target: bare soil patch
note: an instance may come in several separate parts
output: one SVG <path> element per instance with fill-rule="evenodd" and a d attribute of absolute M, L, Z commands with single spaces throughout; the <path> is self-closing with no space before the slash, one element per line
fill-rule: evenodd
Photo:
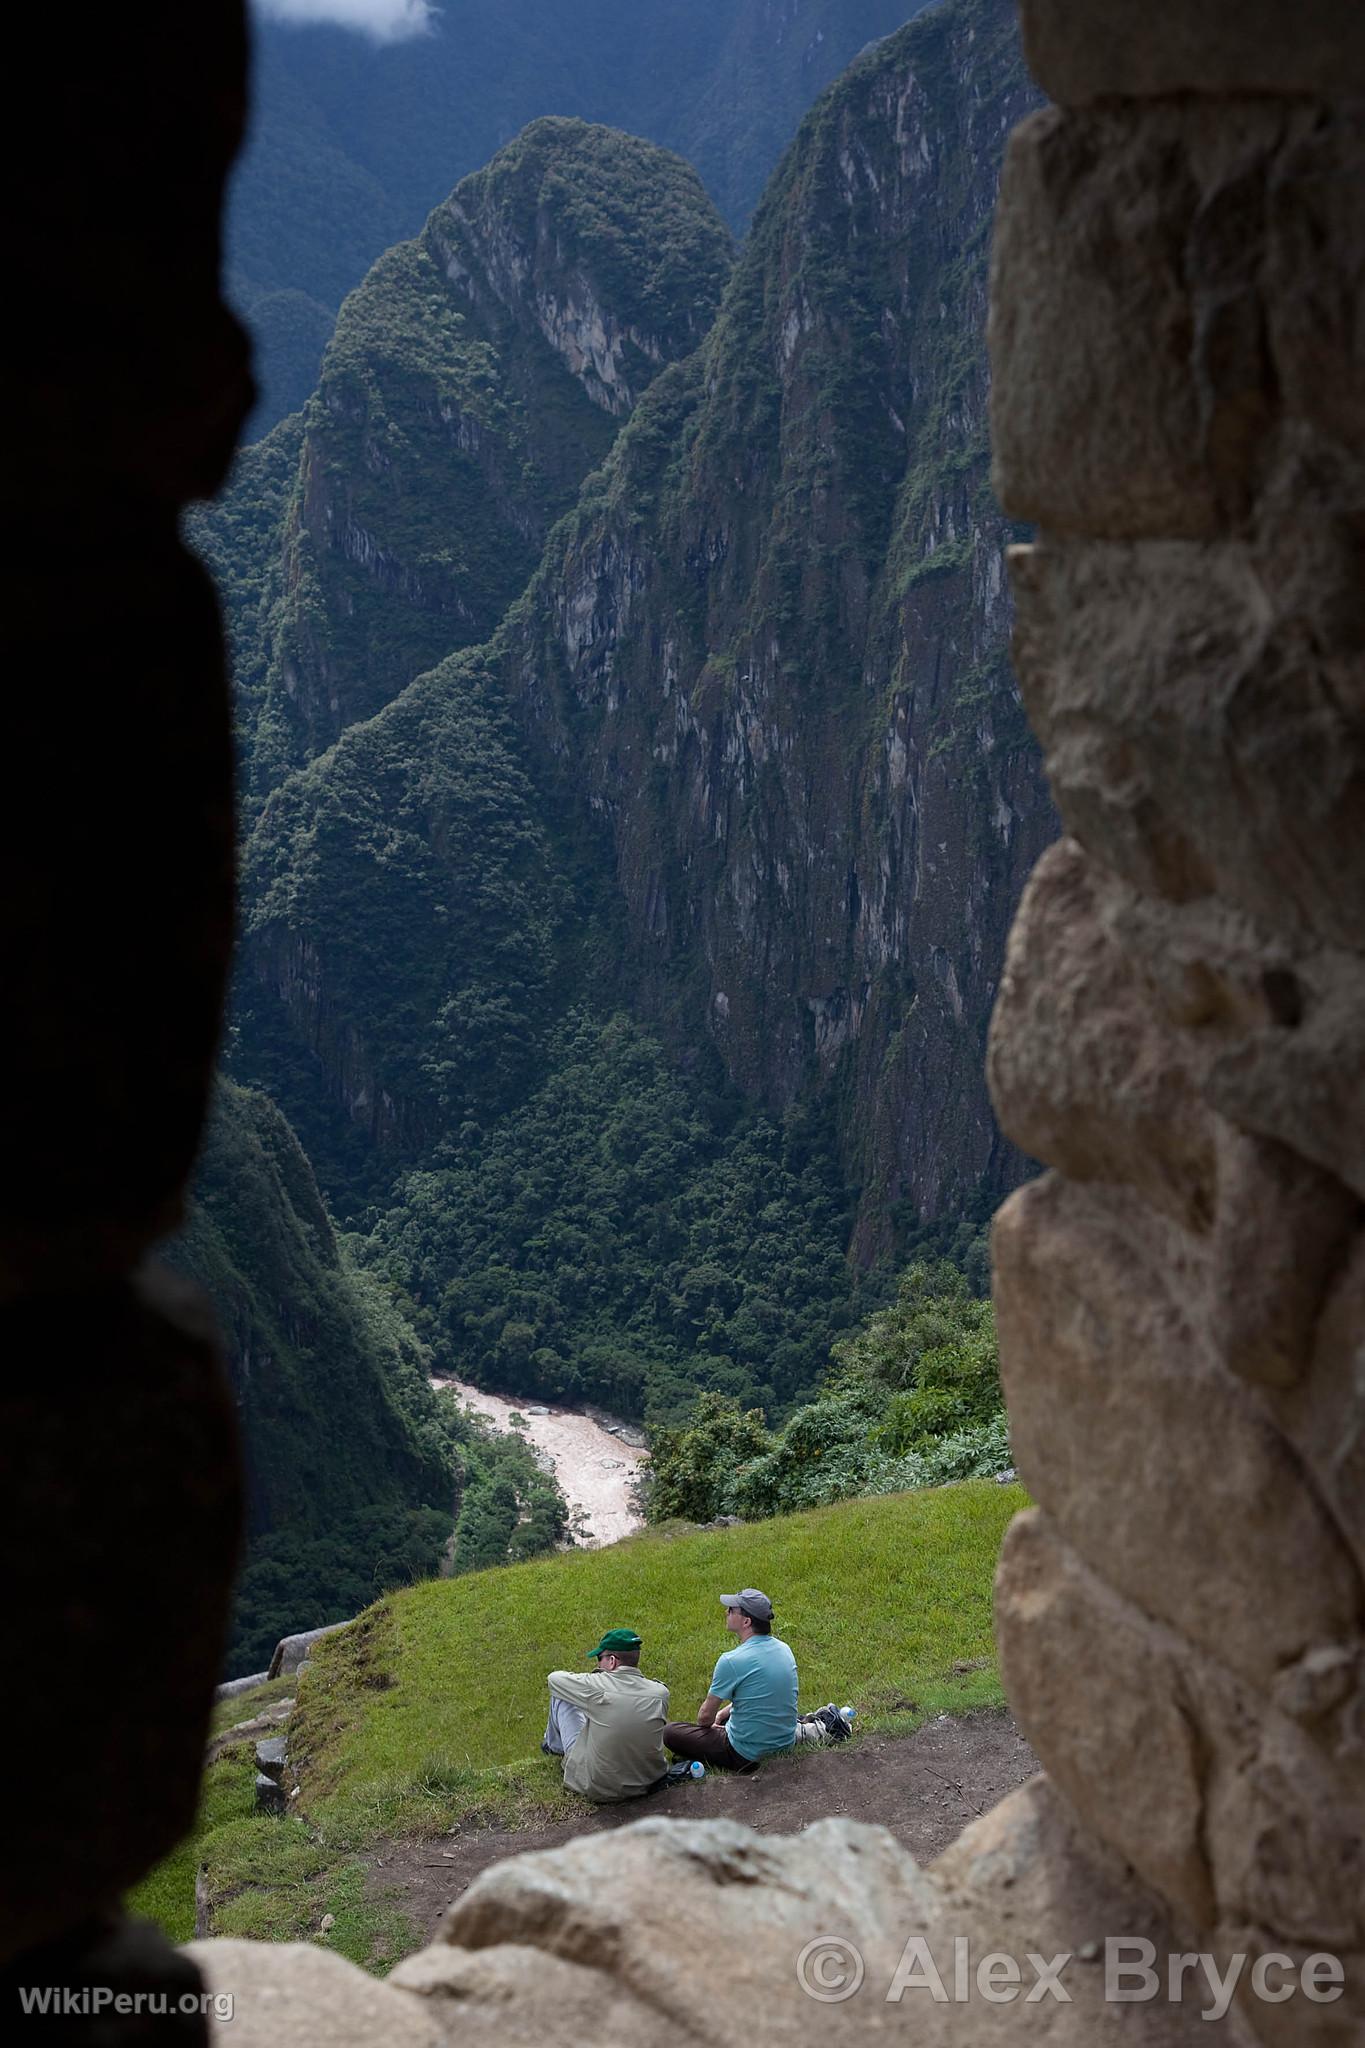
<path fill-rule="evenodd" d="M 366 1895 L 399 1908 L 431 1941 L 445 1912 L 480 1872 L 512 1853 L 557 1847 L 582 1835 L 608 1831 L 648 1816 L 684 1820 L 732 1817 L 764 1833 L 795 1834 L 817 1819 L 835 1815 L 886 1826 L 923 1865 L 933 1861 L 968 1824 L 1039 1768 L 1007 1710 L 986 1710 L 959 1717 L 941 1716 L 908 1736 L 860 1735 L 845 1744 L 770 1761 L 755 1773 L 737 1777 L 717 1772 L 616 1807 L 587 1810 L 572 1822 L 524 1832 L 477 1826 L 452 1836 L 380 1843 L 371 1856 Z"/>

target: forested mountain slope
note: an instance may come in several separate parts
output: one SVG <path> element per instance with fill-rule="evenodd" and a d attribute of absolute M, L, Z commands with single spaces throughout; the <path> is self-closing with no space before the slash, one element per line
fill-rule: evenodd
<path fill-rule="evenodd" d="M 432 34 L 381 46 L 334 26 L 290 27 L 256 19 L 252 131 L 231 192 L 228 246 L 232 291 L 253 328 L 264 395 L 253 429 L 261 433 L 309 395 L 337 306 L 384 249 L 414 231 L 455 180 L 484 163 L 517 132 L 542 115 L 577 116 L 650 138 L 694 163 L 730 227 L 742 230 L 778 157 L 813 99 L 868 42 L 898 28 L 924 0 L 655 0 L 631 9 L 603 0 L 557 9 L 540 0 L 435 0 Z"/>
<path fill-rule="evenodd" d="M 224 1340 L 243 1432 L 248 1491 L 247 1558 L 253 1560 L 273 1529 L 289 1528 L 296 1551 L 312 1542 L 325 1552 L 330 1589 L 349 1579 L 359 1588 L 432 1573 L 451 1530 L 460 1482 L 456 1446 L 429 1386 L 425 1352 L 375 1281 L 343 1258 L 307 1161 L 282 1115 L 263 1095 L 223 1080 L 218 1085 L 199 1164 L 188 1225 L 166 1255 L 210 1293 Z M 267 1656 L 276 1636 L 314 1620 L 294 1593 L 272 1602 L 258 1585 L 255 1606 L 264 1610 L 234 1630 L 233 1659 Z"/>
<path fill-rule="evenodd" d="M 282 547 L 240 713 L 250 726 L 251 789 L 259 796 L 287 770 L 326 748 L 347 725 L 380 709 L 413 677 L 455 648 L 487 640 L 535 567 L 551 524 L 572 505 L 583 476 L 606 455 L 618 425 L 661 366 L 694 350 L 711 325 L 732 258 L 728 234 L 691 167 L 646 142 L 578 121 L 540 120 L 457 186 L 416 239 L 388 250 L 344 305 L 303 421 L 296 477 L 285 511 Z"/>
<path fill-rule="evenodd" d="M 189 1223 L 164 1255 L 209 1292 L 223 1336 L 243 1433 L 248 1495 L 246 1547 L 228 1655 L 230 1671 L 259 1669 L 281 1634 L 349 1617 L 389 1586 L 435 1575 L 452 1535 L 456 1570 L 505 1561 L 549 1546 L 563 1530 L 564 1504 L 522 1443 L 494 1438 L 430 1388 L 430 1356 L 386 1288 L 340 1247 L 308 1162 L 282 1115 L 264 1095 L 223 1079 L 217 1088 L 197 1171 Z"/>
<path fill-rule="evenodd" d="M 955 0 L 877 46 L 816 107 L 771 186 L 705 346 L 658 376 L 490 644 L 442 663 L 277 792 L 248 848 L 244 1045 L 344 1201 L 372 1196 L 388 1174 L 510 1109 L 569 999 L 624 1005 L 680 1059 L 776 1115 L 818 1102 L 841 1186 L 858 1195 L 855 1259 L 866 1265 L 919 1224 L 981 1207 L 1021 1170 L 995 1132 L 982 1079 L 984 1036 L 1012 905 L 1053 819 L 1008 669 L 1003 522 L 988 493 L 983 332 L 987 235 L 1003 136 L 1030 102 L 1007 0 Z"/>

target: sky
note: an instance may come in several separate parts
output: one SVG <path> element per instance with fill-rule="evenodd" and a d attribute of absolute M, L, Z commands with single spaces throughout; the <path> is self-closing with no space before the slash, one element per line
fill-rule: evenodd
<path fill-rule="evenodd" d="M 377 41 L 394 41 L 425 33 L 432 26 L 433 10 L 430 0 L 254 0 L 256 11 L 265 19 L 295 24 L 328 24 L 350 28 Z"/>

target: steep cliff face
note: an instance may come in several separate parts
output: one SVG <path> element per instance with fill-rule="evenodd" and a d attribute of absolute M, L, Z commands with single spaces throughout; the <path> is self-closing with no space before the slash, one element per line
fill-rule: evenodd
<path fill-rule="evenodd" d="M 779 1107 L 812 1090 L 837 1090 L 845 1167 L 863 1191 L 856 1250 L 864 1260 L 886 1246 L 892 1204 L 934 1217 L 1018 1171 L 997 1135 L 981 1079 L 984 1037 L 1011 908 L 1053 821 L 1007 665 L 1003 549 L 1010 534 L 988 491 L 983 345 L 986 245 L 1004 135 L 1032 102 L 1006 0 L 966 0 L 917 21 L 862 60 L 816 107 L 768 193 L 707 348 L 652 391 L 503 637 L 502 667 L 529 744 L 605 825 L 638 962 L 643 1010 L 684 1031 L 703 1025 L 743 1090 Z"/>
<path fill-rule="evenodd" d="M 388 251 L 344 305 L 304 422 L 296 485 L 285 520 L 278 600 L 269 626 L 269 663 L 252 752 L 252 784 L 258 796 L 454 648 L 486 640 L 531 573 L 552 522 L 570 506 L 584 473 L 607 452 L 619 422 L 661 365 L 693 350 L 709 326 L 730 261 L 728 236 L 689 165 L 643 142 L 577 121 L 541 120 L 507 146 L 485 170 L 463 181 L 417 239 Z"/>

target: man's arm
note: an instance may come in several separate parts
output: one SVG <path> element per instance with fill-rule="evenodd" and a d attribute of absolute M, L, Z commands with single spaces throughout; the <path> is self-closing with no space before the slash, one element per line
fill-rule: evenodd
<path fill-rule="evenodd" d="M 718 1659 L 714 1669 L 709 1691 L 698 1711 L 697 1724 L 704 1729 L 724 1725 L 730 1716 L 731 1708 L 728 1704 L 733 1688 L 730 1682 L 731 1668 L 728 1661 L 730 1653 L 726 1652 Z"/>
<path fill-rule="evenodd" d="M 598 1674 L 557 1670 L 549 1673 L 547 1681 L 550 1692 L 553 1696 L 581 1709 L 600 1703 L 603 1695 L 602 1683 Z"/>

